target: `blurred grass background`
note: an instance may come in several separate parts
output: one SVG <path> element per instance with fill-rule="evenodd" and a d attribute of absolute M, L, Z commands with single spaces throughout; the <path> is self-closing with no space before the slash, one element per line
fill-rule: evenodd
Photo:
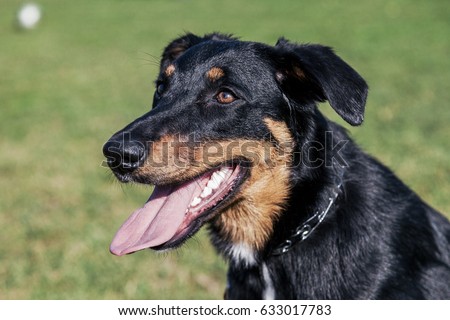
<path fill-rule="evenodd" d="M 280 35 L 297 42 L 323 43 L 331 46 L 366 78 L 371 88 L 363 127 L 350 129 L 354 137 L 364 148 L 387 164 L 424 199 L 442 212 L 450 213 L 450 106 L 450 2 L 446 0 L 417 1 L 413 0 L 378 1 L 268 1 L 120 0 L 37 1 L 45 13 L 36 30 L 20 31 L 14 25 L 14 16 L 23 1 L 2 0 L 0 7 L 0 226 L 0 299 L 142 299 L 221 298 L 224 289 L 226 266 L 210 246 L 203 232 L 177 252 L 159 255 L 146 251 L 119 258 L 111 255 L 108 250 L 109 243 L 118 227 L 132 211 L 143 204 L 150 192 L 149 188 L 134 186 L 120 186 L 102 165 L 101 147 L 110 135 L 150 108 L 160 51 L 170 40 L 187 30 L 199 34 L 215 31 L 235 34 L 245 39 L 274 44 Z M 332 119 L 342 123 L 325 104 L 322 108 Z"/>

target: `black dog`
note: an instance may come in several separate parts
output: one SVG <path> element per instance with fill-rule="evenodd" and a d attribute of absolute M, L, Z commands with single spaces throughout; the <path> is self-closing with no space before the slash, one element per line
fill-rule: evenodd
<path fill-rule="evenodd" d="M 153 184 L 155 189 L 148 202 L 128 219 L 117 233 L 110 247 L 112 253 L 122 255 L 146 248 L 163 250 L 178 247 L 207 223 L 214 246 L 229 262 L 227 299 L 450 299 L 450 222 L 426 204 L 388 169 L 358 148 L 350 139 L 343 128 L 325 118 L 318 110 L 316 103 L 327 100 L 333 109 L 352 126 L 362 124 L 368 87 L 364 80 L 329 48 L 318 45 L 299 45 L 280 39 L 274 47 L 259 43 L 243 42 L 227 35 L 211 34 L 202 37 L 188 34 L 171 42 L 164 51 L 153 103 L 153 109 L 114 135 L 104 146 L 104 153 L 112 170 L 120 181 Z"/>

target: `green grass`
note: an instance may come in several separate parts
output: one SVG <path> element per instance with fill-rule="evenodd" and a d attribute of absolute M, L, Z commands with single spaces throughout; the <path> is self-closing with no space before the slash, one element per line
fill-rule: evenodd
<path fill-rule="evenodd" d="M 111 134 L 149 109 L 160 51 L 168 41 L 187 30 L 197 33 L 219 31 L 239 35 L 243 39 L 274 43 L 280 35 L 299 42 L 316 42 L 330 45 L 368 80 L 371 88 L 364 126 L 349 129 L 360 144 L 392 168 L 428 202 L 441 211 L 450 213 L 450 107 L 450 58 L 450 6 L 446 0 L 423 1 L 407 0 L 383 1 L 195 1 L 167 0 L 143 1 L 59 1 L 41 0 L 44 16 L 38 28 L 28 32 L 19 31 L 13 26 L 14 15 L 21 1 L 3 1 L 0 12 L 0 216 L 0 299 L 112 299 L 221 298 L 225 281 L 226 264 L 216 255 L 203 232 L 179 251 L 162 256 L 147 251 L 120 258 L 109 255 L 108 247 L 114 233 L 124 219 L 148 198 L 149 188 L 134 186 L 120 186 L 102 165 L 101 147 Z M 341 122 L 326 104 L 321 107 L 331 118 Z"/>

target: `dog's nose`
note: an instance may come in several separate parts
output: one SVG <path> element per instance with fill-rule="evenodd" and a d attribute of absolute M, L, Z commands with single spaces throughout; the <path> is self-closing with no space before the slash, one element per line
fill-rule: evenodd
<path fill-rule="evenodd" d="M 107 159 L 108 166 L 115 172 L 123 174 L 132 172 L 137 168 L 144 163 L 146 156 L 146 149 L 143 143 L 139 141 L 129 139 L 125 139 L 125 135 L 119 134 L 119 137 L 115 136 L 110 139 L 103 147 L 103 153 Z"/>

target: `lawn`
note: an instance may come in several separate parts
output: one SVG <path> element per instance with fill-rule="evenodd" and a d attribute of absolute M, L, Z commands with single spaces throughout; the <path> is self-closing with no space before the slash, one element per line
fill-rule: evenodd
<path fill-rule="evenodd" d="M 387 164 L 422 197 L 440 211 L 450 213 L 450 58 L 450 3 L 444 0 L 423 1 L 407 0 L 383 1 L 236 1 L 156 0 L 152 1 L 88 0 L 39 0 L 44 16 L 36 30 L 21 31 L 14 26 L 14 16 L 22 1 L 8 0 L 2 2 L 0 13 L 0 184 L 0 299 L 221 299 L 225 284 L 226 265 L 213 251 L 205 233 L 201 233 L 180 250 L 163 256 L 147 251 L 119 258 L 108 252 L 109 243 L 118 227 L 132 211 L 143 204 L 151 190 L 147 187 L 118 184 L 102 163 L 101 147 L 110 135 L 150 108 L 159 57 L 162 49 L 171 39 L 188 30 L 195 33 L 218 31 L 235 34 L 244 39 L 274 44 L 280 35 L 298 42 L 324 43 L 331 46 L 366 78 L 371 88 L 364 126 L 348 129 L 363 148 Z M 329 117 L 341 123 L 325 103 L 322 108 Z"/>

